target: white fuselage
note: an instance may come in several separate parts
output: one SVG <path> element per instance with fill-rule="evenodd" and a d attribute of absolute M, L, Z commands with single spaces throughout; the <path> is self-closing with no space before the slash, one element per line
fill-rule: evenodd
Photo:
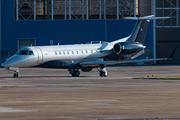
<path fill-rule="evenodd" d="M 106 55 L 111 53 L 113 51 L 110 51 L 112 48 L 114 46 L 108 43 L 103 43 L 101 44 L 89 44 L 71 45 L 65 45 L 53 46 L 49 46 L 39 47 L 43 52 L 43 63 L 46 62 L 53 60 L 82 60 L 86 58 L 100 58 Z"/>
<path fill-rule="evenodd" d="M 13 56 L 6 61 L 3 65 L 5 67 L 27 67 L 39 65 L 50 61 L 55 61 L 59 60 L 64 61 L 70 64 L 76 64 L 80 62 L 85 62 L 89 60 L 93 61 L 97 61 L 98 60 L 103 61 L 103 57 L 112 53 L 113 52 L 112 49 L 115 43 L 101 42 L 103 43 L 93 44 L 83 44 L 69 45 L 41 46 L 37 46 L 25 47 L 20 50 L 21 51 L 27 51 L 27 54 L 22 53 L 18 54 L 18 53 Z M 29 51 L 33 51 L 33 55 L 31 54 L 30 56 Z"/>

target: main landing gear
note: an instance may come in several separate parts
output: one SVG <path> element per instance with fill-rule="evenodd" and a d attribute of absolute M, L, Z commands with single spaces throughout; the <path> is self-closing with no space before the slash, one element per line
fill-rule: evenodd
<path fill-rule="evenodd" d="M 105 65 L 100 65 L 100 69 L 97 68 L 99 72 L 99 75 L 102 77 L 107 77 L 108 75 L 108 73 L 105 67 L 103 66 Z M 79 77 L 80 73 L 80 71 L 75 69 L 69 69 L 68 72 L 69 70 L 69 74 L 70 74 L 74 77 Z"/>
<path fill-rule="evenodd" d="M 108 75 L 108 73 L 105 67 L 103 66 L 105 65 L 101 65 L 100 67 L 99 74 L 101 77 L 107 77 Z"/>
<path fill-rule="evenodd" d="M 70 74 L 74 77 L 79 77 L 80 73 L 80 71 L 79 70 L 71 69 L 69 70 L 68 70 Z"/>

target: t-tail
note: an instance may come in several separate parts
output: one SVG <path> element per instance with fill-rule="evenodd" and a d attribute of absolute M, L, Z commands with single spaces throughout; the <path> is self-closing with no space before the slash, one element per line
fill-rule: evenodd
<path fill-rule="evenodd" d="M 158 19 L 168 19 L 172 17 L 154 17 L 154 15 L 148 15 L 150 16 L 140 17 L 126 17 L 123 19 L 136 20 L 137 20 L 137 22 L 130 36 L 128 37 L 127 38 L 124 42 L 127 41 L 133 42 L 137 42 L 143 44 L 144 44 L 144 42 L 146 35 L 147 30 L 149 21 L 151 20 Z M 119 40 L 117 41 L 113 41 L 116 42 L 120 42 Z"/>

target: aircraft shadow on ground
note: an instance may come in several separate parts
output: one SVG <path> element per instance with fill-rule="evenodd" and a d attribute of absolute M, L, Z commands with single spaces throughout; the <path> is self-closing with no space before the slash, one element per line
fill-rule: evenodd
<path fill-rule="evenodd" d="M 71 77 L 71 76 L 21 76 L 19 78 L 62 78 L 62 77 L 65 77 L 65 78 L 82 78 L 82 77 L 90 77 L 90 76 L 79 76 L 79 77 Z M 7 77 L 5 76 L 5 77 L 0 77 L 0 78 L 14 78 L 10 76 L 7 76 Z M 94 77 L 93 75 L 92 77 Z M 19 79 L 17 78 L 17 79 Z"/>

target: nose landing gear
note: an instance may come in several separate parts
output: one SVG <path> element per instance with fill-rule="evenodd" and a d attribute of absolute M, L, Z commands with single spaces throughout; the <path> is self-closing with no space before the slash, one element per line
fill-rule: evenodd
<path fill-rule="evenodd" d="M 14 74 L 14 78 L 18 78 L 19 76 L 17 71 L 15 71 Z"/>
<path fill-rule="evenodd" d="M 14 78 L 19 78 L 19 73 L 18 75 L 19 71 L 20 70 L 15 70 L 14 73 Z"/>
<path fill-rule="evenodd" d="M 18 72 L 19 74 L 19 68 L 13 67 L 5 67 L 5 71 L 6 70 L 14 71 L 13 77 L 15 78 L 19 78 Z"/>

